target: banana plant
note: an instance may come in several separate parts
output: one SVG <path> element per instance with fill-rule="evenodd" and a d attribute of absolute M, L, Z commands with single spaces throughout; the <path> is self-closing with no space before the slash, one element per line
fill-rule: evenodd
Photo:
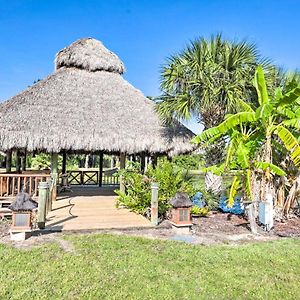
<path fill-rule="evenodd" d="M 268 92 L 263 70 L 260 65 L 256 71 L 253 83 L 256 90 L 259 104 L 258 107 L 253 107 L 249 104 L 241 100 L 237 100 L 240 110 L 235 114 L 227 115 L 224 121 L 217 126 L 204 131 L 193 139 L 194 143 L 204 146 L 220 136 L 227 137 L 226 161 L 219 166 L 215 166 L 215 169 L 222 173 L 234 170 L 235 174 L 229 193 L 229 200 L 228 204 L 232 206 L 234 197 L 238 189 L 242 186 L 248 199 L 253 199 L 253 190 L 251 186 L 251 182 L 253 175 L 258 172 L 261 173 L 260 185 L 261 187 L 259 198 L 264 201 L 266 195 L 272 188 L 272 177 L 275 175 L 283 176 L 287 173 L 278 163 L 274 162 L 273 155 L 274 151 L 285 151 L 287 152 L 295 167 L 299 168 L 300 164 L 300 148 L 299 144 L 300 128 L 300 85 L 294 83 L 284 89 L 278 87 L 271 98 Z"/>

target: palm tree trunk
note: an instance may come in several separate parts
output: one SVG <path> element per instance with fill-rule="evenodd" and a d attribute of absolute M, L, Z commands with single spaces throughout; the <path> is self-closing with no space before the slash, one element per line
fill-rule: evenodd
<path fill-rule="evenodd" d="M 284 205 L 283 210 L 283 211 L 286 216 L 289 212 L 291 207 L 293 207 L 295 201 L 298 193 L 299 193 L 300 189 L 300 175 L 298 175 L 294 181 L 288 195 Z"/>
<path fill-rule="evenodd" d="M 273 193 L 274 188 L 273 187 L 273 183 L 270 171 L 270 168 L 267 168 L 263 173 L 261 181 L 261 191 L 260 198 L 261 202 L 266 200 L 266 195 L 270 193 Z M 272 150 L 271 139 L 271 135 L 267 134 L 266 138 L 266 142 L 263 149 L 263 153 L 262 158 L 263 156 L 263 161 L 268 163 L 272 163 Z"/>
<path fill-rule="evenodd" d="M 224 140 L 220 139 L 212 144 L 212 145 L 207 146 L 205 150 L 205 155 L 206 165 L 207 167 L 212 166 L 218 164 L 222 161 L 224 154 L 225 144 Z M 217 196 L 221 194 L 222 190 L 222 181 L 223 183 L 222 177 L 211 172 L 207 172 L 205 175 L 205 181 L 206 189 L 207 191 L 211 191 L 213 194 Z"/>
<path fill-rule="evenodd" d="M 207 191 L 211 191 L 214 195 L 220 195 L 222 190 L 222 176 L 217 175 L 211 172 L 207 172 L 205 175 L 205 183 L 206 189 Z"/>

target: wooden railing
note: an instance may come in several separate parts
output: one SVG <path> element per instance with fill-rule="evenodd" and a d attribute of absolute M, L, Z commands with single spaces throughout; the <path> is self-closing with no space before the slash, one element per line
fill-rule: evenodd
<path fill-rule="evenodd" d="M 100 172 L 98 171 L 69 171 L 67 172 L 68 176 L 68 183 L 71 185 L 99 185 L 100 177 Z M 102 173 L 102 185 L 105 186 L 110 185 L 114 186 L 119 184 L 119 176 L 115 175 L 108 174 Z"/>
<path fill-rule="evenodd" d="M 15 174 L 0 174 L 0 197 L 4 198 L 8 198 L 15 197 L 20 191 L 24 191 L 29 193 L 33 197 L 38 197 L 38 186 L 40 181 L 46 181 L 50 179 L 50 174 Z"/>

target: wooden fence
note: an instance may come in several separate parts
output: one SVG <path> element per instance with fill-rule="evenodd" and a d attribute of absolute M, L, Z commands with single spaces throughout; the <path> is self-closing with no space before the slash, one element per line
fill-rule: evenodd
<path fill-rule="evenodd" d="M 100 172 L 98 171 L 69 171 L 67 172 L 68 176 L 68 183 L 71 185 L 100 185 Z M 114 186 L 119 185 L 119 177 L 118 175 L 110 174 L 106 174 L 103 171 L 102 176 L 102 185 L 105 186 Z"/>
<path fill-rule="evenodd" d="M 15 174 L 0 174 L 0 197 L 5 198 L 12 198 L 16 196 L 20 191 L 25 191 L 29 193 L 33 197 L 38 197 L 38 186 L 40 181 L 46 181 L 50 179 L 50 174 Z"/>

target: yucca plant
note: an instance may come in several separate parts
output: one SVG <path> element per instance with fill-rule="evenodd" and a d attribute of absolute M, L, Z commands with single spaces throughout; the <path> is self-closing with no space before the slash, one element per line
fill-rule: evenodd
<path fill-rule="evenodd" d="M 222 173 L 234 170 L 235 174 L 229 194 L 229 205 L 233 204 L 233 200 L 237 190 L 242 189 L 250 200 L 254 198 L 253 182 L 258 178 L 260 183 L 260 195 L 254 195 L 261 200 L 266 199 L 266 193 L 272 192 L 273 188 L 273 179 L 274 175 L 282 176 L 286 175 L 286 169 L 280 162 L 275 160 L 273 156 L 277 151 L 283 155 L 288 154 L 290 159 L 299 172 L 300 160 L 300 148 L 299 143 L 300 121 L 300 85 L 294 82 L 284 87 L 284 93 L 282 88 L 277 88 L 271 97 L 268 92 L 263 70 L 260 65 L 256 71 L 254 81 L 254 86 L 256 90 L 258 99 L 258 108 L 241 100 L 237 100 L 241 111 L 231 115 L 226 115 L 225 121 L 215 127 L 206 130 L 193 139 L 195 143 L 206 145 L 223 136 L 227 138 L 226 158 L 225 161 L 211 169 Z"/>

